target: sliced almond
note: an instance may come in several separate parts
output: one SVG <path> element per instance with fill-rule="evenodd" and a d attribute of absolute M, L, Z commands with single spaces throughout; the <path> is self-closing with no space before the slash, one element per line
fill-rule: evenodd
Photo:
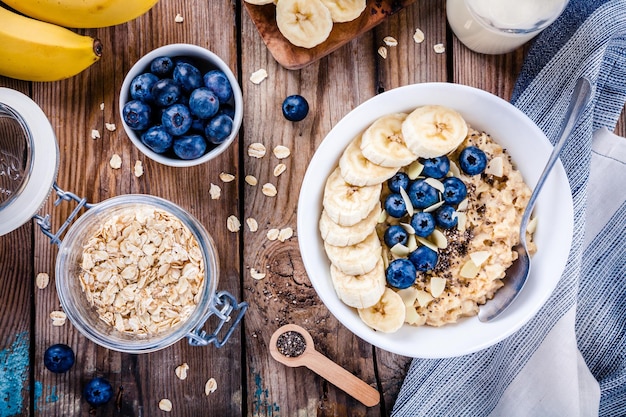
<path fill-rule="evenodd" d="M 411 286 L 411 287 L 404 289 L 398 290 L 397 293 L 401 297 L 403 301 L 406 306 L 412 306 L 414 303 L 416 299 L 418 290 L 415 287 Z"/>
<path fill-rule="evenodd" d="M 417 241 L 423 245 L 436 252 L 438 252 L 438 247 L 432 242 L 425 238 L 418 236 L 416 237 Z"/>
<path fill-rule="evenodd" d="M 378 219 L 377 223 L 381 224 L 385 222 L 387 218 L 387 215 L 386 210 L 382 209 L 380 213 Z"/>
<path fill-rule="evenodd" d="M 477 251 L 469 254 L 470 258 L 474 264 L 478 267 L 479 267 L 488 259 L 490 255 L 490 251 Z"/>
<path fill-rule="evenodd" d="M 391 253 L 400 257 L 407 257 L 410 252 L 407 246 L 398 243 L 393 246 L 390 250 Z"/>
<path fill-rule="evenodd" d="M 463 266 L 460 271 L 460 276 L 464 278 L 470 279 L 475 278 L 480 270 L 480 267 L 478 266 L 470 259 Z"/>
<path fill-rule="evenodd" d="M 456 211 L 459 212 L 466 211 L 468 207 L 469 203 L 469 202 L 468 198 L 464 198 L 457 206 L 457 207 Z"/>
<path fill-rule="evenodd" d="M 410 198 L 404 188 L 400 187 L 400 193 L 405 203 L 406 209 L 409 216 L 412 216 L 414 213 L 414 208 L 410 199 Z"/>
<path fill-rule="evenodd" d="M 264 69 L 259 69 L 251 74 L 250 79 L 251 82 L 258 85 L 268 77 L 268 72 Z"/>
<path fill-rule="evenodd" d="M 447 280 L 445 278 L 437 277 L 431 277 L 430 282 L 430 291 L 431 295 L 435 298 L 439 297 L 443 292 L 445 288 Z"/>
<path fill-rule="evenodd" d="M 417 290 L 416 296 L 416 300 L 419 306 L 423 308 L 427 306 L 434 298 L 431 294 L 425 291 L 421 290 Z"/>
<path fill-rule="evenodd" d="M 422 173 L 424 166 L 422 163 L 417 160 L 416 160 L 407 167 L 407 172 L 406 170 L 407 175 L 411 180 L 415 180 Z"/>
<path fill-rule="evenodd" d="M 410 224 L 406 223 L 400 222 L 400 224 L 408 234 L 415 234 L 415 230 Z"/>
<path fill-rule="evenodd" d="M 537 227 L 538 221 L 539 220 L 535 217 L 534 217 L 528 222 L 527 229 L 527 233 L 532 235 L 533 234 L 535 233 Z"/>
<path fill-rule="evenodd" d="M 220 198 L 221 194 L 221 189 L 218 185 L 211 183 L 210 184 L 209 192 L 211 199 L 216 200 Z"/>
<path fill-rule="evenodd" d="M 389 251 L 387 247 L 388 246 L 383 246 L 382 253 L 382 257 L 384 269 L 386 270 L 389 265 Z"/>
<path fill-rule="evenodd" d="M 452 176 L 459 177 L 461 173 L 459 167 L 458 169 L 458 165 L 453 161 L 450 161 L 450 167 L 448 173 L 448 175 Z"/>
<path fill-rule="evenodd" d="M 425 182 L 442 193 L 445 191 L 445 187 L 442 182 L 437 179 L 428 177 L 423 181 Z"/>
<path fill-rule="evenodd" d="M 291 153 L 289 148 L 285 146 L 281 145 L 277 145 L 273 150 L 273 152 L 274 156 L 278 159 L 284 159 L 290 156 Z"/>
<path fill-rule="evenodd" d="M 467 216 L 466 213 L 462 212 L 457 212 L 457 230 L 463 233 L 466 229 L 467 220 Z"/>
<path fill-rule="evenodd" d="M 442 200 L 424 209 L 423 212 L 427 212 L 425 213 L 431 212 L 436 210 L 444 204 L 445 204 L 445 201 Z"/>
<path fill-rule="evenodd" d="M 257 158 L 262 158 L 266 153 L 266 147 L 261 143 L 256 142 L 249 145 L 248 150 L 248 155 L 251 157 Z"/>
<path fill-rule="evenodd" d="M 410 252 L 412 252 L 417 249 L 418 246 L 416 236 L 415 234 L 409 234 L 406 245 L 408 248 Z"/>
<path fill-rule="evenodd" d="M 435 229 L 431 235 L 432 242 L 440 249 L 444 249 L 447 248 L 448 244 L 446 236 L 438 229 Z"/>
<path fill-rule="evenodd" d="M 413 305 L 405 305 L 405 322 L 409 324 L 413 324 L 417 323 L 420 319 L 420 317 L 415 308 Z"/>
<path fill-rule="evenodd" d="M 498 156 L 491 159 L 487 165 L 484 172 L 489 175 L 493 175 L 497 177 L 501 177 L 503 176 L 504 164 L 502 157 Z"/>

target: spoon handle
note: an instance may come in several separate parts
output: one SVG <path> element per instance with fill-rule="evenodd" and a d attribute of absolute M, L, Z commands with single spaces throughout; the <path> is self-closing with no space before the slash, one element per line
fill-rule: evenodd
<path fill-rule="evenodd" d="M 307 356 L 307 360 L 304 365 L 337 387 L 341 389 L 368 407 L 376 406 L 380 400 L 380 395 L 378 391 L 363 381 L 316 350 L 312 350 Z"/>

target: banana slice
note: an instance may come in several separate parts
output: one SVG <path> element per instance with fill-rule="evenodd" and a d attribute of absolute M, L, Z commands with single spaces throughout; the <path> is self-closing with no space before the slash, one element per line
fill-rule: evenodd
<path fill-rule="evenodd" d="M 381 202 L 379 201 L 382 188 L 382 184 L 360 187 L 352 185 L 346 182 L 341 175 L 340 169 L 337 167 L 330 175 L 327 180 L 324 191 L 323 202 L 323 206 L 328 216 L 336 223 L 342 226 L 352 226 L 368 216 L 374 207 Z"/>
<path fill-rule="evenodd" d="M 375 164 L 386 167 L 400 167 L 405 166 L 416 160 L 416 156 L 412 151 L 408 149 L 403 137 L 402 130 L 403 123 L 407 116 L 405 113 L 396 113 L 381 117 L 374 122 L 363 134 L 361 142 L 361 151 L 366 158 Z"/>
<path fill-rule="evenodd" d="M 324 241 L 324 247 L 327 255 L 332 264 L 343 273 L 350 275 L 363 275 L 373 270 L 376 266 L 377 262 L 381 259 L 382 249 L 381 243 L 375 230 L 373 230 L 365 240 L 354 245 L 341 247 L 331 245 Z"/>
<path fill-rule="evenodd" d="M 365 9 L 368 0 L 322 0 L 322 1 L 330 11 L 333 22 L 348 22 L 353 20 L 360 16 Z"/>
<path fill-rule="evenodd" d="M 390 288 L 386 288 L 380 300 L 376 304 L 371 307 L 357 310 L 360 317 L 365 324 L 378 331 L 385 333 L 391 333 L 395 332 L 401 328 L 405 320 L 406 314 L 406 309 L 403 301 L 400 295 L 399 295 Z"/>
<path fill-rule="evenodd" d="M 275 0 L 243 0 L 246 2 L 250 4 L 257 5 L 263 5 L 268 4 L 275 3 Z"/>
<path fill-rule="evenodd" d="M 362 136 L 359 135 L 346 147 L 339 161 L 339 165 L 341 174 L 345 181 L 353 185 L 361 186 L 374 185 L 382 183 L 389 179 L 398 171 L 399 167 L 384 167 L 371 162 L 371 160 L 365 157 L 361 150 Z"/>
<path fill-rule="evenodd" d="M 367 308 L 373 306 L 379 301 L 385 290 L 386 278 L 382 258 L 379 258 L 374 269 L 366 274 L 360 275 L 348 275 L 344 273 L 335 266 L 331 264 L 330 273 L 334 288 L 338 296 L 346 305 L 356 308 Z"/>
<path fill-rule="evenodd" d="M 305 48 L 311 48 L 324 42 L 329 36 L 333 26 L 333 22 L 330 11 L 321 0 L 279 0 L 276 6 L 276 20 L 278 28 L 288 41 L 294 45 Z"/>
<path fill-rule="evenodd" d="M 367 217 L 354 225 L 350 226 L 342 226 L 336 223 L 327 215 L 324 209 L 320 218 L 319 225 L 320 232 L 323 240 L 334 246 L 349 246 L 363 241 L 375 228 L 382 210 L 380 204 L 377 204 Z"/>
<path fill-rule="evenodd" d="M 457 148 L 467 135 L 468 129 L 466 122 L 460 114 L 454 110 L 444 106 L 432 105 L 418 107 L 411 113 L 407 117 L 402 126 L 402 132 L 408 148 L 419 157 L 428 158 L 433 158 L 447 154 Z"/>

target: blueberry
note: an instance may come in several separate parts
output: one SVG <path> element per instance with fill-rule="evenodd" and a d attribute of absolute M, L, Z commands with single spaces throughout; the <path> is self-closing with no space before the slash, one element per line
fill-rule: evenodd
<path fill-rule="evenodd" d="M 438 202 L 439 199 L 437 190 L 423 180 L 418 180 L 411 183 L 408 188 L 407 193 L 412 204 L 414 208 L 421 209 L 429 207 Z"/>
<path fill-rule="evenodd" d="M 446 203 L 451 204 L 459 204 L 467 195 L 467 189 L 465 183 L 460 179 L 456 177 L 448 177 L 442 181 L 444 186 L 443 199 Z"/>
<path fill-rule="evenodd" d="M 96 377 L 87 383 L 83 391 L 83 395 L 85 399 L 91 406 L 96 407 L 100 406 L 107 403 L 112 399 L 113 395 L 113 389 L 110 383 L 105 379 L 100 377 Z"/>
<path fill-rule="evenodd" d="M 413 215 L 411 219 L 410 224 L 415 231 L 415 235 L 421 237 L 426 237 L 430 235 L 434 231 L 435 227 L 435 220 L 432 214 L 428 212 L 418 212 Z"/>
<path fill-rule="evenodd" d="M 414 251 L 409 254 L 408 258 L 414 266 L 417 271 L 423 272 L 430 271 L 434 269 L 437 263 L 438 259 L 438 254 L 434 251 L 426 246 L 420 246 Z"/>
<path fill-rule="evenodd" d="M 44 356 L 44 364 L 46 368 L 55 373 L 65 373 L 72 367 L 75 362 L 75 355 L 72 349 L 68 345 L 62 344 L 54 344 L 46 349 Z"/>
<path fill-rule="evenodd" d="M 384 242 L 390 249 L 394 246 L 399 243 L 399 244 L 406 245 L 408 238 L 408 234 L 406 230 L 402 226 L 398 225 L 393 225 L 385 230 L 384 235 Z"/>
<path fill-rule="evenodd" d="M 173 77 L 174 81 L 178 83 L 182 88 L 186 92 L 190 92 L 197 88 L 201 87 L 203 84 L 202 75 L 200 71 L 193 65 L 189 63 L 183 62 L 178 62 L 174 68 L 173 73 Z"/>
<path fill-rule="evenodd" d="M 403 172 L 399 172 L 389 179 L 387 183 L 390 190 L 394 193 L 399 193 L 401 187 L 406 191 L 409 185 L 409 178 L 407 174 Z"/>
<path fill-rule="evenodd" d="M 198 158 L 204 154 L 207 148 L 206 140 L 201 135 L 193 134 L 194 135 L 183 136 L 174 140 L 173 147 L 174 152 L 180 159 L 189 160 Z"/>
<path fill-rule="evenodd" d="M 124 105 L 123 110 L 123 116 L 124 120 L 129 127 L 134 130 L 143 130 L 149 127 L 151 115 L 151 108 L 149 105 L 138 100 L 131 100 Z"/>
<path fill-rule="evenodd" d="M 204 135 L 204 132 L 206 120 L 197 118 L 192 115 L 192 124 L 190 129 L 189 132 L 192 132 Z"/>
<path fill-rule="evenodd" d="M 446 175 L 450 168 L 450 162 L 447 156 L 443 156 L 427 159 L 421 161 L 424 167 L 422 171 L 422 175 L 438 179 L 442 178 Z"/>
<path fill-rule="evenodd" d="M 457 216 L 454 208 L 446 203 L 436 210 L 434 215 L 436 224 L 440 227 L 444 229 L 450 229 L 456 226 L 458 222 Z"/>
<path fill-rule="evenodd" d="M 180 86 L 172 79 L 166 78 L 161 79 L 155 83 L 151 91 L 156 105 L 162 107 L 167 107 L 177 102 L 182 95 L 182 91 Z"/>
<path fill-rule="evenodd" d="M 208 141 L 212 143 L 217 145 L 223 143 L 230 135 L 232 131 L 233 124 L 233 120 L 228 116 L 224 114 L 216 116 L 207 122 L 205 129 L 205 134 Z"/>
<path fill-rule="evenodd" d="M 385 273 L 388 284 L 396 288 L 401 289 L 409 288 L 416 280 L 416 269 L 412 262 L 402 257 L 391 262 L 387 268 Z"/>
<path fill-rule="evenodd" d="M 235 116 L 235 109 L 231 106 L 227 104 L 220 106 L 220 111 L 219 109 L 218 114 L 225 114 L 234 120 Z"/>
<path fill-rule="evenodd" d="M 185 105 L 179 104 L 175 104 L 164 110 L 161 120 L 163 126 L 167 132 L 174 136 L 179 136 L 185 134 L 190 129 L 192 122 L 192 118 L 189 109 Z"/>
<path fill-rule="evenodd" d="M 299 95 L 289 95 L 283 102 L 282 107 L 282 111 L 284 116 L 287 120 L 296 122 L 304 119 L 307 115 L 309 110 L 309 106 L 307 100 L 303 97 Z"/>
<path fill-rule="evenodd" d="M 173 142 L 173 138 L 166 130 L 162 125 L 156 125 L 151 127 L 141 135 L 141 141 L 149 148 L 155 152 L 160 154 L 164 153 L 171 148 Z"/>
<path fill-rule="evenodd" d="M 219 109 L 219 102 L 217 96 L 209 89 L 205 87 L 201 87 L 192 91 L 189 97 L 189 108 L 192 114 L 202 119 L 207 119 L 215 115 Z"/>
<path fill-rule="evenodd" d="M 482 173 L 486 167 L 487 163 L 487 158 L 484 152 L 480 149 L 474 146 L 468 146 L 462 150 L 459 156 L 459 164 L 462 171 L 469 175 L 476 175 Z"/>
<path fill-rule="evenodd" d="M 152 92 L 152 88 L 159 79 L 157 76 L 151 73 L 144 73 L 137 76 L 131 81 L 130 90 L 131 98 L 133 99 L 142 101 L 146 103 L 151 103 L 153 100 Z"/>
<path fill-rule="evenodd" d="M 384 208 L 389 216 L 396 218 L 401 218 L 407 213 L 406 204 L 404 200 L 400 194 L 396 193 L 392 193 L 387 196 L 384 203 Z"/>
<path fill-rule="evenodd" d="M 166 56 L 161 56 L 163 57 L 158 57 L 153 60 L 150 65 L 150 70 L 153 74 L 157 75 L 162 78 L 170 77 L 174 66 L 174 64 L 171 58 Z"/>
<path fill-rule="evenodd" d="M 233 96 L 233 90 L 231 85 L 225 73 L 219 70 L 211 70 L 205 74 L 203 78 L 204 84 L 207 88 L 211 90 L 218 98 L 220 103 L 225 103 L 229 101 Z"/>

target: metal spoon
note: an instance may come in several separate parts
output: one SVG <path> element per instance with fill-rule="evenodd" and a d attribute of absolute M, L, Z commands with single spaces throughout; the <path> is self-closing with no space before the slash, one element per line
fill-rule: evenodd
<path fill-rule="evenodd" d="M 499 316 L 514 300 L 521 291 L 529 275 L 531 264 L 530 257 L 527 250 L 526 231 L 529 220 L 537 198 L 561 151 L 591 97 L 591 86 L 588 80 L 580 77 L 576 84 L 564 120 L 560 136 L 534 189 L 524 212 L 520 226 L 520 243 L 512 249 L 518 252 L 518 259 L 508 268 L 504 280 L 504 286 L 496 292 L 494 298 L 481 307 L 477 317 L 482 322 L 488 322 Z"/>
<path fill-rule="evenodd" d="M 369 407 L 377 405 L 380 400 L 380 395 L 378 391 L 316 350 L 310 333 L 303 328 L 293 324 L 288 324 L 277 329 L 271 337 L 269 347 L 271 355 L 274 359 L 287 366 L 294 367 L 305 366 L 315 372 L 365 405 Z M 291 331 L 298 333 L 303 337 L 306 344 L 305 350 L 296 356 L 286 356 L 280 352 L 277 343 L 280 336 Z"/>

